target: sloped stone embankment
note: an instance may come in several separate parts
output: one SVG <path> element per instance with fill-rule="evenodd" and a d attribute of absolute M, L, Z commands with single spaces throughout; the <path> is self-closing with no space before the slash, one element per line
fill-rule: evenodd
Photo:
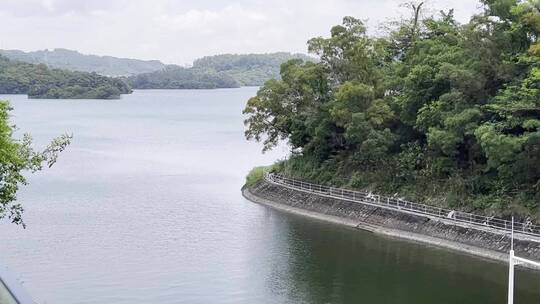
<path fill-rule="evenodd" d="M 243 194 L 248 200 L 284 211 L 314 218 L 376 233 L 439 246 L 501 261 L 507 261 L 510 242 L 509 236 L 495 231 L 473 229 L 465 224 L 458 224 L 444 220 L 387 209 L 383 208 L 304 192 L 263 181 L 250 188 L 243 188 Z M 540 241 L 516 234 L 514 246 L 517 255 L 536 260 L 540 260 Z"/>

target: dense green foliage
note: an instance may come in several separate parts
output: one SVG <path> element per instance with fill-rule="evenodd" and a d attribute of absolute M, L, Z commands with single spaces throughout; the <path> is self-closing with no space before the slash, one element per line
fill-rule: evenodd
<path fill-rule="evenodd" d="M 32 147 L 32 141 L 29 135 L 25 134 L 21 140 L 13 138 L 14 127 L 9 123 L 9 115 L 10 107 L 8 102 L 4 101 L 0 101 L 0 181 L 0 220 L 6 218 L 16 224 L 20 224 L 24 225 L 22 218 L 23 209 L 20 203 L 16 201 L 19 187 L 26 184 L 25 172 L 35 172 L 41 170 L 44 166 L 51 167 L 56 161 L 59 153 L 64 150 L 71 140 L 71 136 L 65 135 L 55 139 L 42 151 L 35 151 Z"/>
<path fill-rule="evenodd" d="M 0 94 L 27 94 L 31 98 L 66 99 L 110 99 L 119 98 L 121 94 L 131 93 L 131 90 L 124 81 L 117 79 L 99 75 L 95 73 L 77 72 L 69 71 L 65 70 L 51 69 L 42 64 L 34 64 L 12 61 L 4 57 L 0 56 Z"/>
<path fill-rule="evenodd" d="M 193 65 L 193 69 L 216 73 L 224 73 L 230 76 L 242 86 L 262 86 L 267 80 L 279 78 L 280 65 L 292 59 L 302 59 L 308 61 L 313 61 L 314 59 L 305 55 L 299 54 L 292 54 L 284 52 L 261 54 L 248 54 L 244 55 L 232 54 L 227 54 L 204 57 L 195 61 Z"/>
<path fill-rule="evenodd" d="M 293 60 L 281 66 L 281 80 L 268 81 L 249 102 L 245 108 L 248 139 L 263 140 L 266 149 L 272 148 L 281 140 L 287 140 L 293 151 L 291 158 L 279 164 L 279 171 L 320 182 L 393 194 L 397 192 L 412 199 L 468 210 L 483 210 L 490 213 L 530 214 L 536 212 L 540 203 L 540 41 L 540 0 L 483 0 L 484 11 L 466 24 L 457 24 L 451 11 L 424 18 L 412 18 L 398 24 L 384 37 L 369 37 L 361 21 L 351 17 L 344 18 L 343 24 L 333 27 L 329 38 L 314 38 L 308 42 L 309 51 L 321 58 L 318 63 Z"/>
<path fill-rule="evenodd" d="M 223 73 L 214 73 L 198 70 L 191 68 L 184 68 L 176 66 L 170 66 L 163 70 L 150 73 L 146 73 L 137 75 L 127 78 L 127 82 L 135 89 L 205 89 L 228 88 L 234 88 L 239 87 L 239 84 L 231 77 Z"/>
<path fill-rule="evenodd" d="M 29 52 L 25 52 L 18 50 L 0 50 L 0 54 L 8 58 L 13 60 L 36 64 L 44 64 L 52 68 L 62 69 L 74 71 L 93 72 L 103 75 L 112 76 L 128 76 L 156 71 L 164 69 L 166 65 L 157 60 L 142 60 L 123 58 L 119 58 L 108 56 L 85 55 L 73 50 L 61 49 L 55 49 L 51 51 L 44 50 Z"/>
<path fill-rule="evenodd" d="M 150 73 L 146 73 L 129 77 L 127 81 L 134 89 L 204 89 L 227 88 L 234 88 L 242 86 L 260 86 L 270 79 L 279 78 L 279 69 L 281 64 L 293 58 L 301 58 L 307 60 L 314 60 L 304 55 L 285 53 L 273 53 L 269 54 L 227 55 L 221 55 L 204 57 L 195 61 L 193 67 L 189 68 L 184 68 L 172 65 L 163 70 Z"/>

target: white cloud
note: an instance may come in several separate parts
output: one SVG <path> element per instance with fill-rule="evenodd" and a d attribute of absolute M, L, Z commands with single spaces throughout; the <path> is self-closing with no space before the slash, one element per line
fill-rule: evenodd
<path fill-rule="evenodd" d="M 5 26 L 0 27 L 0 48 L 31 50 L 60 47 L 74 49 L 87 53 L 149 59 L 159 59 L 165 62 L 185 64 L 201 56 L 222 53 L 238 53 L 284 51 L 305 52 L 305 43 L 309 38 L 327 34 L 331 26 L 338 24 L 344 15 L 351 15 L 367 21 L 373 33 L 378 23 L 401 16 L 404 10 L 398 6 L 403 0 L 266 0 L 236 0 L 228 1 L 206 0 L 91 0 L 0 0 L 0 19 Z M 479 6 L 476 0 L 430 0 L 430 7 L 455 8 L 458 20 L 465 21 Z"/>

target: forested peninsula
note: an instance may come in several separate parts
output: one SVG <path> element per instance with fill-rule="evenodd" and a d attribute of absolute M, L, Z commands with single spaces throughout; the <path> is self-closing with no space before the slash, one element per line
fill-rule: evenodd
<path fill-rule="evenodd" d="M 128 94 L 132 92 L 129 86 L 122 80 L 99 75 L 95 73 L 80 72 L 56 69 L 52 69 L 43 64 L 32 64 L 10 60 L 0 55 L 0 94 L 26 94 L 31 98 L 56 99 L 119 99 L 121 94 Z"/>
<path fill-rule="evenodd" d="M 292 157 L 275 165 L 272 169 L 291 176 L 326 184 L 401 196 L 413 200 L 457 209 L 501 216 L 517 215 L 539 219 L 540 197 L 540 22 L 540 8 L 537 1 L 482 0 L 483 10 L 464 25 L 457 22 L 451 9 L 426 18 L 422 5 L 410 5 L 411 19 L 390 24 L 391 30 L 383 37 L 368 36 L 364 23 L 354 17 L 344 17 L 343 24 L 332 27 L 330 38 L 317 37 L 308 41 L 308 51 L 319 58 L 320 62 L 289 61 L 281 66 L 281 80 L 269 80 L 246 105 L 246 138 L 263 141 L 265 150 L 273 148 L 281 141 L 287 141 L 292 149 Z"/>

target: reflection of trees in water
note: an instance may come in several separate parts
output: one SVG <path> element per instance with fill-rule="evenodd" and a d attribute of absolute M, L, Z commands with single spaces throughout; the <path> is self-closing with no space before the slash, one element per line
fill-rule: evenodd
<path fill-rule="evenodd" d="M 267 277 L 268 287 L 273 295 L 286 299 L 291 303 L 470 303 L 494 303 L 506 297 L 506 269 L 505 265 L 443 250 L 377 236 L 370 233 L 357 231 L 293 216 L 284 216 L 276 230 L 282 235 L 275 237 L 276 244 L 282 251 L 279 257 L 272 259 L 271 273 Z M 521 273 L 516 286 L 519 288 L 516 298 L 525 303 L 531 302 L 540 296 L 538 289 L 539 275 L 531 273 Z"/>

